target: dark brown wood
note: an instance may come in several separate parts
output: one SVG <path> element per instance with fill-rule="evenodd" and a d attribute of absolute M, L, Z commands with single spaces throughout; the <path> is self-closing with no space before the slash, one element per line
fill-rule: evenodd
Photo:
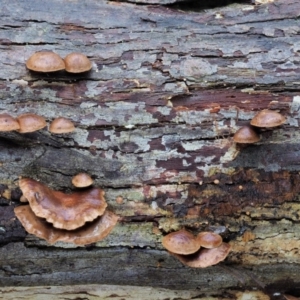
<path fill-rule="evenodd" d="M 57 116 L 67 117 L 75 123 L 76 131 L 69 135 L 53 135 L 46 129 L 25 135 L 17 132 L 0 133 L 0 244 L 0 286 L 95 284 L 141 285 L 174 289 L 201 290 L 202 296 L 213 294 L 221 297 L 230 288 L 234 290 L 257 288 L 268 294 L 291 292 L 299 286 L 299 183 L 299 109 L 300 105 L 299 82 L 299 55 L 298 20 L 300 13 L 300 2 L 295 0 L 280 0 L 264 5 L 241 4 L 195 12 L 161 6 L 141 5 L 109 1 L 55 1 L 48 2 L 3 0 L 0 15 L 0 54 L 2 65 L 0 76 L 0 111 L 15 116 L 29 112 L 44 116 L 49 124 Z M 19 175 L 34 178 L 57 190 L 72 192 L 71 177 L 82 171 L 89 173 L 95 181 L 95 185 L 105 189 L 109 209 L 121 216 L 121 222 L 106 239 L 90 247 L 79 248 L 61 242 L 51 247 L 45 242 L 27 234 L 13 214 L 13 208 L 20 204 Z M 161 236 L 183 227 L 197 234 L 200 230 L 214 230 L 232 245 L 232 252 L 224 263 L 211 268 L 194 270 L 183 266 L 161 247 Z M 26 70 L 25 61 L 33 53 L 40 50 L 51 50 L 64 57 L 70 52 L 79 51 L 91 58 L 93 67 L 90 73 L 74 75 L 65 73 L 38 74 Z M 288 118 L 282 127 L 261 131 L 262 140 L 258 144 L 245 147 L 237 145 L 231 140 L 235 130 L 248 123 L 257 111 L 267 108 L 277 110 Z"/>

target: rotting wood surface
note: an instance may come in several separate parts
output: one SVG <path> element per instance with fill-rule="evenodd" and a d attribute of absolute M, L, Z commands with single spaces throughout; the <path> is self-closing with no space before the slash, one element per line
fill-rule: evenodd
<path fill-rule="evenodd" d="M 76 133 L 66 136 L 55 136 L 44 130 L 32 134 L 1 133 L 0 146 L 1 175 L 0 240 L 0 286 L 58 285 L 94 283 L 103 284 L 139 285 L 188 290 L 198 289 L 207 294 L 223 295 L 228 288 L 259 288 L 270 294 L 295 290 L 300 283 L 299 238 L 299 191 L 300 151 L 298 125 L 300 116 L 299 71 L 300 49 L 298 19 L 300 12 L 300 1 L 278 1 L 262 6 L 236 5 L 199 12 L 187 12 L 164 7 L 100 1 L 2 1 L 0 41 L 2 69 L 0 75 L 0 109 L 15 116 L 29 111 L 45 116 L 49 121 L 58 116 L 68 117 L 76 123 Z M 35 178 L 56 189 L 71 191 L 71 177 L 79 171 L 87 171 L 105 191 L 110 209 L 122 217 L 122 221 L 109 237 L 92 247 L 76 249 L 61 243 L 51 248 L 44 242 L 27 234 L 12 213 L 21 195 L 17 182 L 19 175 Z M 197 270 L 186 268 L 163 250 L 160 241 L 162 234 L 184 227 L 196 233 L 204 229 L 216 230 L 231 244 L 233 249 L 226 262 L 211 268 Z M 32 74 L 25 69 L 25 61 L 33 53 L 42 49 L 52 50 L 64 57 L 73 50 L 85 53 L 93 62 L 92 72 L 83 75 L 53 74 Z M 263 131 L 262 140 L 258 145 L 240 148 L 231 141 L 233 133 L 252 118 L 262 108 L 277 109 L 287 117 L 287 123 L 279 129 Z"/>

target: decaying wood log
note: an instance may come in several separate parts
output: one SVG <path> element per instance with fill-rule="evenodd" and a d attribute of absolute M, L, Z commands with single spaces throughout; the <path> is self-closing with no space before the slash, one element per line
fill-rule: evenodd
<path fill-rule="evenodd" d="M 66 116 L 76 124 L 76 131 L 69 135 L 53 135 L 46 130 L 25 134 L 16 132 L 0 133 L 0 244 L 0 286 L 24 286 L 31 294 L 30 286 L 103 284 L 140 286 L 190 291 L 186 299 L 211 295 L 225 299 L 242 297 L 242 290 L 257 289 L 255 299 L 262 299 L 259 292 L 279 300 L 283 292 L 300 296 L 299 228 L 300 156 L 299 131 L 300 105 L 299 82 L 299 30 L 300 0 L 280 0 L 264 5 L 237 4 L 194 12 L 163 6 L 140 5 L 110 1 L 29 1 L 2 0 L 0 19 L 1 70 L 0 77 L 0 110 L 15 116 L 27 112 L 33 112 L 43 116 L 50 122 L 57 116 Z M 57 190 L 72 192 L 71 177 L 82 171 L 89 173 L 97 185 L 105 190 L 109 208 L 121 217 L 121 221 L 106 239 L 91 246 L 76 248 L 72 245 L 60 243 L 50 246 L 42 240 L 27 234 L 14 215 L 13 208 L 20 204 L 19 176 L 34 178 Z M 209 229 L 219 233 L 232 245 L 232 251 L 224 263 L 205 269 L 186 268 L 161 247 L 161 238 L 164 234 L 184 227 L 194 233 Z M 85 53 L 93 63 L 92 71 L 87 74 L 70 75 L 64 72 L 43 74 L 32 73 L 25 69 L 25 61 L 33 53 L 40 50 L 51 50 L 63 57 L 74 51 Z M 277 110 L 288 118 L 282 127 L 261 131 L 262 140 L 258 144 L 244 147 L 235 144 L 231 138 L 238 128 L 248 123 L 257 111 L 267 108 Z M 173 300 L 175 292 L 170 291 L 169 298 Z M 1 290 L 8 295 L 9 287 Z"/>

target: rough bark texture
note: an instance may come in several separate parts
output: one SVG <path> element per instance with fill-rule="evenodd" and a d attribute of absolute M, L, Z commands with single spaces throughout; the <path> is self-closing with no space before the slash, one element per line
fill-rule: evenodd
<path fill-rule="evenodd" d="M 57 116 L 65 116 L 76 122 L 75 134 L 55 136 L 44 130 L 31 134 L 0 133 L 0 193 L 0 286 L 26 286 L 88 284 L 134 285 L 192 291 L 189 298 L 211 296 L 227 298 L 242 297 L 238 290 L 256 288 L 278 300 L 283 292 L 296 294 L 300 283 L 299 238 L 300 147 L 298 130 L 300 114 L 299 71 L 300 55 L 299 30 L 300 0 L 283 0 L 260 6 L 241 4 L 194 12 L 166 7 L 102 1 L 29 1 L 1 0 L 0 21 L 1 68 L 0 79 L 0 110 L 16 116 L 27 111 L 45 116 L 49 122 Z M 17 182 L 20 175 L 37 179 L 53 188 L 67 192 L 72 190 L 71 177 L 80 171 L 87 171 L 95 180 L 95 185 L 104 188 L 110 209 L 121 216 L 121 221 L 110 236 L 95 245 L 78 248 L 62 243 L 50 247 L 45 242 L 27 234 L 12 212 L 21 195 Z M 205 269 L 187 269 L 163 250 L 160 241 L 163 234 L 184 227 L 196 233 L 204 229 L 219 232 L 232 246 L 232 252 L 223 264 Z M 25 61 L 33 53 L 42 49 L 52 50 L 64 57 L 73 51 L 84 52 L 93 61 L 93 69 L 89 74 L 73 75 L 62 72 L 53 74 L 34 74 L 25 69 Z M 277 109 L 287 117 L 287 123 L 278 129 L 263 131 L 261 143 L 244 148 L 232 143 L 233 133 L 263 108 Z"/>

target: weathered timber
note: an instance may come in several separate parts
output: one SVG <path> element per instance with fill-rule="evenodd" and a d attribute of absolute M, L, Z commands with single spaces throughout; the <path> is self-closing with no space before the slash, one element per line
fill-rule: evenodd
<path fill-rule="evenodd" d="M 299 225 L 300 211 L 299 193 L 300 165 L 299 121 L 300 117 L 299 66 L 299 30 L 300 0 L 283 0 L 263 5 L 237 4 L 194 12 L 162 6 L 141 5 L 109 1 L 29 1 L 2 0 L 0 15 L 1 72 L 0 77 L 0 111 L 15 116 L 29 112 L 44 116 L 49 124 L 57 116 L 67 117 L 75 123 L 76 131 L 68 135 L 53 135 L 46 129 L 25 135 L 17 132 L 0 133 L 0 286 L 29 286 L 102 284 L 142 286 L 190 291 L 189 298 L 211 296 L 227 298 L 238 297 L 239 290 L 256 288 L 277 300 L 285 293 L 300 295 Z M 81 247 L 60 243 L 50 247 L 46 242 L 27 234 L 13 214 L 13 208 L 20 204 L 21 191 L 18 187 L 18 176 L 31 177 L 64 192 L 72 191 L 71 177 L 82 171 L 90 173 L 96 185 L 105 190 L 109 208 L 121 217 L 120 223 L 106 239 L 88 247 Z M 232 251 L 224 263 L 205 269 L 192 269 L 185 267 L 162 248 L 160 240 L 164 234 L 183 227 L 197 234 L 200 230 L 212 230 L 221 234 L 232 246 Z M 64 72 L 41 74 L 26 70 L 25 61 L 33 52 L 50 49 L 63 57 L 74 51 L 82 52 L 91 59 L 93 66 L 89 73 L 72 75 Z M 237 129 L 249 123 L 256 112 L 266 108 L 277 110 L 287 117 L 287 122 L 279 128 L 262 130 L 260 143 L 246 147 L 233 143 L 232 136 Z"/>

